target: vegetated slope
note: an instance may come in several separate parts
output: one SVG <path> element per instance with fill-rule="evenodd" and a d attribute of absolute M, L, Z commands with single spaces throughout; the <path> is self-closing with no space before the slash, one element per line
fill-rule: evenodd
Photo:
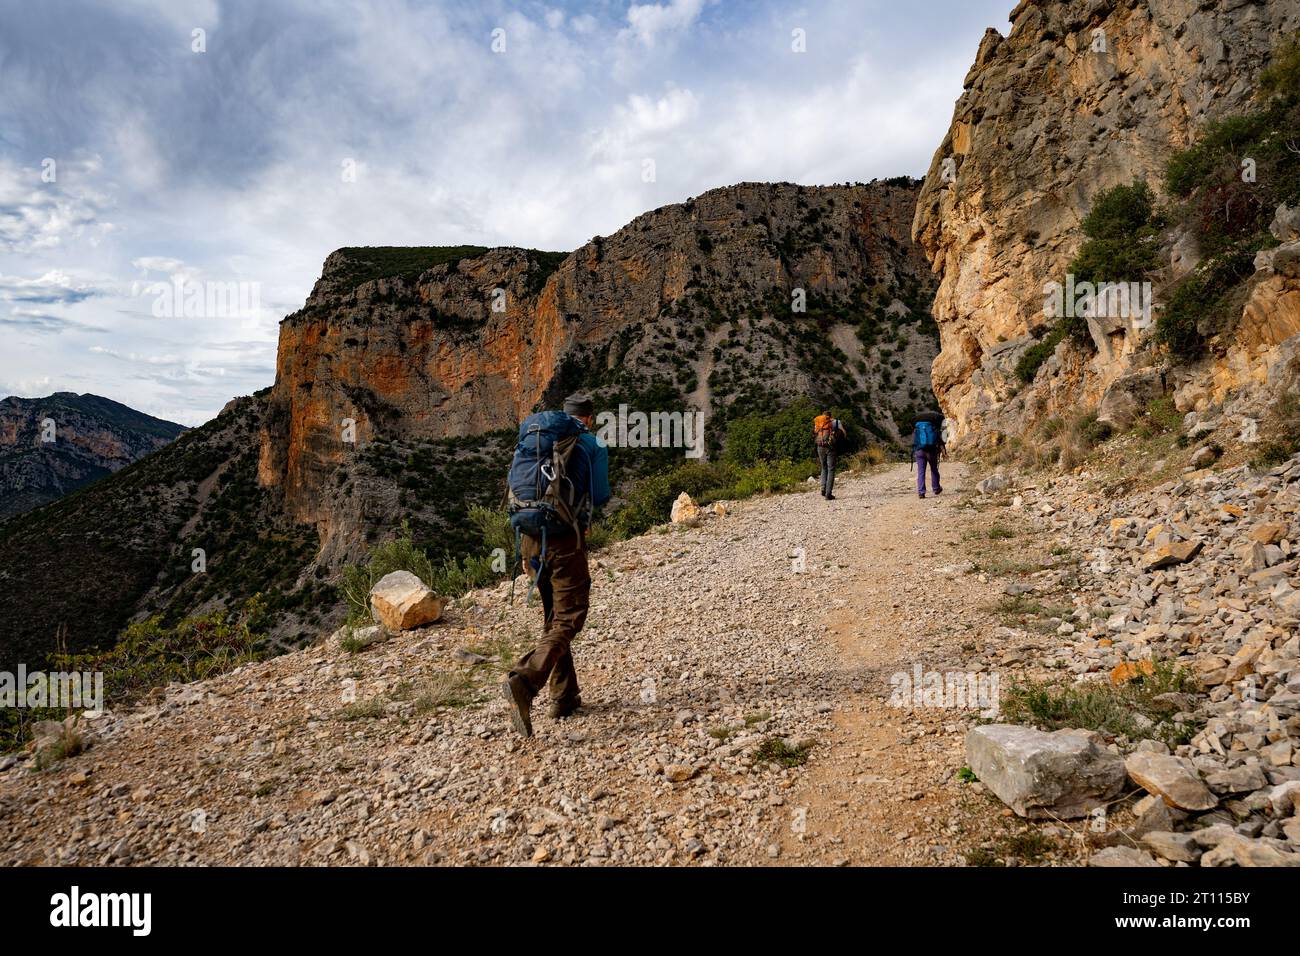
<path fill-rule="evenodd" d="M 325 597 L 326 585 L 296 580 L 316 550 L 313 529 L 284 522 L 256 481 L 257 441 L 265 395 L 233 400 L 218 417 L 144 458 L 67 497 L 0 523 L 0 664 L 9 669 L 21 661 L 34 668 L 54 649 L 60 634 L 69 652 L 110 647 L 123 627 L 135 616 L 158 613 L 171 620 L 202 608 L 235 604 L 261 591 L 282 631 L 291 631 L 296 609 L 312 614 L 311 594 Z M 206 572 L 194 572 L 194 548 L 203 548 Z"/>
<path fill-rule="evenodd" d="M 156 450 L 185 431 L 184 426 L 150 416 L 98 395 L 58 392 L 43 398 L 8 397 L 0 401 L 0 519 L 42 505 L 104 476 Z"/>
<path fill-rule="evenodd" d="M 7 629 L 0 647 L 11 660 L 37 660 L 52 649 L 62 626 L 69 651 L 108 648 L 128 622 L 156 612 L 169 622 L 265 595 L 269 617 L 260 622 L 277 643 L 314 635 L 343 612 L 331 589 L 339 570 L 406 525 L 432 557 L 484 556 L 485 540 L 467 519 L 470 507 L 502 505 L 505 474 L 519 418 L 579 387 L 594 391 L 602 409 L 706 410 L 708 447 L 716 454 L 728 424 L 748 415 L 773 413 L 807 397 L 849 411 L 866 431 L 887 440 L 909 425 L 910 406 L 930 403 L 927 371 L 937 346 L 928 318 L 929 270 L 908 237 L 917 183 L 902 180 L 849 187 L 741 184 L 643 215 L 611 237 L 598 238 L 572 254 L 470 247 L 350 248 L 333 252 L 305 307 L 282 322 L 275 388 L 231 404 L 218 418 L 108 480 L 0 528 L 0 582 Z M 624 492 L 632 481 L 682 464 L 682 448 L 614 449 L 611 473 Z M 203 549 L 206 571 L 194 571 L 195 549 Z"/>

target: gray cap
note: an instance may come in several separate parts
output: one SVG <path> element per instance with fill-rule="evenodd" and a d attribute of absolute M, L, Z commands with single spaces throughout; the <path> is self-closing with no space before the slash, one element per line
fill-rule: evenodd
<path fill-rule="evenodd" d="M 567 397 L 564 402 L 564 411 L 568 414 L 578 417 L 586 417 L 594 415 L 594 402 L 588 394 L 577 392 Z"/>

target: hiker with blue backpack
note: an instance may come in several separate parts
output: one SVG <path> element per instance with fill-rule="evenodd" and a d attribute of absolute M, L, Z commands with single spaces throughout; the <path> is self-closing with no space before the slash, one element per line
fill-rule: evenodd
<path fill-rule="evenodd" d="M 931 490 L 936 497 L 942 493 L 939 469 L 940 456 L 946 456 L 946 447 L 943 437 L 943 415 L 938 412 L 925 412 L 918 416 L 914 426 L 913 439 L 913 453 L 917 474 L 917 496 L 922 499 L 926 498 L 926 484 L 925 479 L 927 466 L 931 476 Z"/>
<path fill-rule="evenodd" d="M 592 431 L 595 403 L 584 393 L 567 397 L 563 411 L 544 411 L 529 416 L 520 425 L 518 442 L 508 477 L 510 522 L 516 534 L 516 551 L 531 582 L 528 597 L 536 590 L 541 595 L 545 625 L 541 641 L 518 661 L 502 685 L 515 730 L 526 737 L 532 735 L 531 703 L 549 682 L 551 704 L 548 715 L 559 720 L 570 716 L 582 705 L 570 645 L 586 621 L 591 583 L 586 551 L 586 535 L 594 511 L 609 501 L 608 450 Z"/>

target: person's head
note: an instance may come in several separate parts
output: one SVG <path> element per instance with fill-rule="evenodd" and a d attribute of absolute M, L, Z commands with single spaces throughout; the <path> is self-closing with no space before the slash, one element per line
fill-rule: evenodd
<path fill-rule="evenodd" d="M 577 392 L 565 398 L 564 411 L 568 414 L 582 421 L 586 427 L 591 428 L 594 422 L 594 401 L 587 393 Z"/>

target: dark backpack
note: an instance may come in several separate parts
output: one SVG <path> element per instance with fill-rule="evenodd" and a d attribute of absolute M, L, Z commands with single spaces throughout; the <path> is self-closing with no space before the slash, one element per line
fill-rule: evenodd
<path fill-rule="evenodd" d="M 915 425 L 913 446 L 915 450 L 931 451 L 936 449 L 939 444 L 939 428 L 932 420 L 918 420 Z"/>
<path fill-rule="evenodd" d="M 587 430 L 581 422 L 562 411 L 545 411 L 530 416 L 521 423 L 518 440 L 508 477 L 509 492 L 508 509 L 511 525 L 516 531 L 545 541 L 546 537 L 571 532 L 581 536 L 591 508 L 591 486 L 590 463 L 585 453 L 576 454 L 581 436 Z"/>

